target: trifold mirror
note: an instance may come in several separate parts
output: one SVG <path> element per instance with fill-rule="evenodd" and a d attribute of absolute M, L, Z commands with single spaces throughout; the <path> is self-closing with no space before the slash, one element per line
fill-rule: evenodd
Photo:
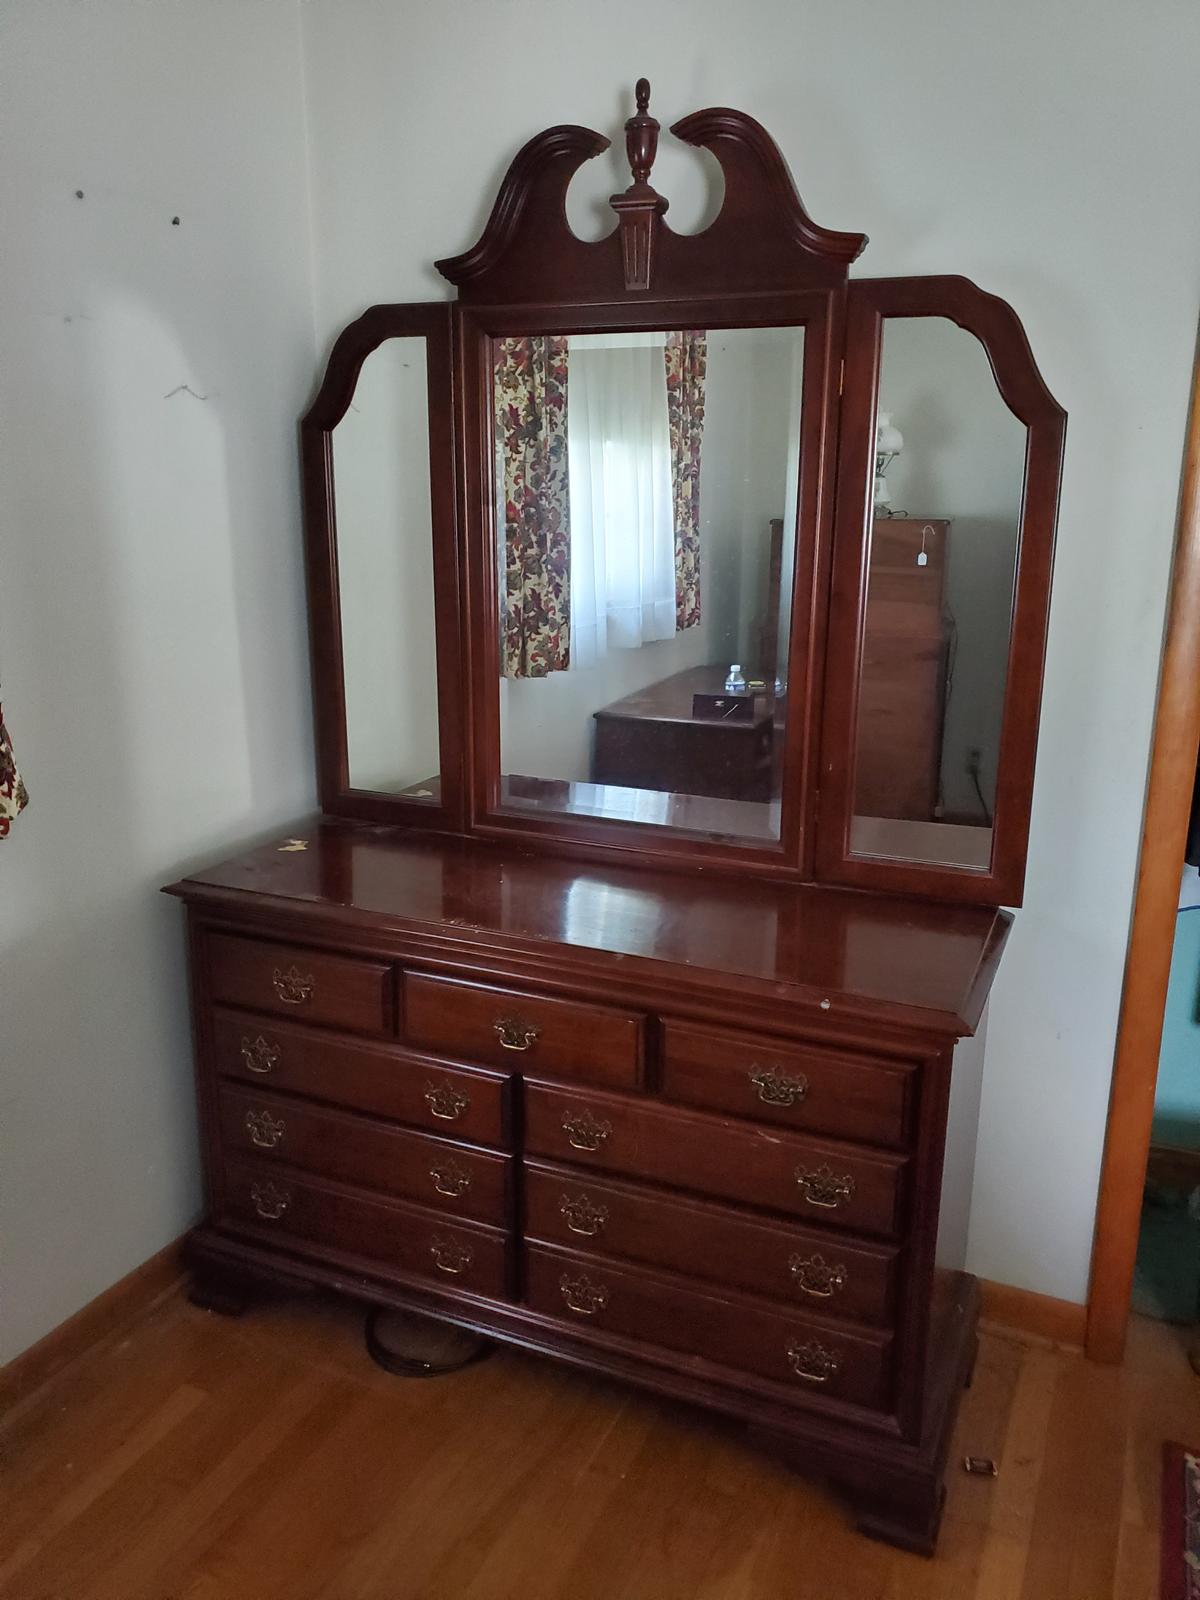
<path fill-rule="evenodd" d="M 580 127 L 548 129 L 515 157 L 480 243 L 438 267 L 460 291 L 453 305 L 374 307 L 342 334 L 302 431 L 322 804 L 331 813 L 486 835 L 562 850 L 587 848 L 991 903 L 1018 903 L 1023 876 L 1064 419 L 1040 378 L 1014 311 L 961 277 L 847 280 L 865 237 L 822 230 L 806 214 L 776 147 L 753 119 L 725 110 L 696 113 L 671 130 L 721 162 L 726 196 L 717 220 L 696 236 L 675 235 L 649 179 L 659 131 L 639 87 L 639 111 L 626 125 L 633 184 L 612 200 L 618 226 L 603 240 L 581 241 L 566 224 L 565 191 L 576 169 L 608 142 Z"/>

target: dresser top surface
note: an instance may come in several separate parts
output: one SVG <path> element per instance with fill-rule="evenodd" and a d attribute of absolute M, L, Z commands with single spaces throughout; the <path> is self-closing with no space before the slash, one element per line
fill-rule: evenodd
<path fill-rule="evenodd" d="M 739 879 L 699 870 L 673 872 L 582 862 L 484 841 L 312 818 L 272 842 L 173 884 L 169 891 L 213 911 L 277 913 L 394 931 L 423 931 L 500 953 L 547 955 L 547 946 L 557 947 L 556 961 L 651 962 L 662 976 L 775 995 L 790 991 L 826 1010 L 850 1008 L 955 1034 L 974 1031 L 1012 918 L 1003 911 L 827 888 Z"/>

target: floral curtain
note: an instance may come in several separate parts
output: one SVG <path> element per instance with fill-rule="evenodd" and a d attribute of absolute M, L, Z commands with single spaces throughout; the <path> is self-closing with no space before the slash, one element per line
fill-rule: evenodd
<path fill-rule="evenodd" d="M 701 618 L 700 572 L 700 482 L 701 448 L 704 425 L 707 343 L 705 331 L 670 331 L 666 337 L 665 356 L 672 471 L 676 588 L 676 629 L 681 630 L 697 625 Z"/>
<path fill-rule="evenodd" d="M 570 530 L 566 404 L 568 345 L 565 335 L 504 338 L 496 343 L 494 386 L 498 492 L 504 533 L 502 652 L 504 675 L 511 678 L 540 677 L 570 665 Z"/>
<path fill-rule="evenodd" d="M 28 794 L 16 765 L 10 738 L 4 723 L 2 707 L 0 707 L 0 839 L 7 838 L 12 822 L 28 803 Z"/>

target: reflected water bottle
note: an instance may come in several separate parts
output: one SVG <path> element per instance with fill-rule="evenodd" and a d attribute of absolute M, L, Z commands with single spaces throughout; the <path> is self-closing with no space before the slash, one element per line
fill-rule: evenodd
<path fill-rule="evenodd" d="M 734 662 L 730 667 L 724 686 L 725 693 L 737 693 L 744 692 L 746 684 L 740 664 Z"/>

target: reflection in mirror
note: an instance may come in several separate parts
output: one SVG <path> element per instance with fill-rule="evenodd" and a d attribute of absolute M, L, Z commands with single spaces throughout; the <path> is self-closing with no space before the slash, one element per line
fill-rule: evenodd
<path fill-rule="evenodd" d="M 508 806 L 651 823 L 751 840 L 777 841 L 799 468 L 803 332 L 802 327 L 511 337 L 494 342 L 498 589 L 500 596 L 502 801 Z"/>
<path fill-rule="evenodd" d="M 423 337 L 393 337 L 366 357 L 348 411 L 332 432 L 336 505 L 337 560 L 342 640 L 349 782 L 355 789 L 397 794 L 434 804 L 439 798 L 439 738 L 436 682 L 426 343 Z"/>
<path fill-rule="evenodd" d="M 976 337 L 940 316 L 884 319 L 879 386 L 874 493 L 867 600 L 862 645 L 851 849 L 856 854 L 988 869 L 989 865 L 1025 464 L 1026 428 L 1009 410 L 996 387 L 986 352 Z"/>

